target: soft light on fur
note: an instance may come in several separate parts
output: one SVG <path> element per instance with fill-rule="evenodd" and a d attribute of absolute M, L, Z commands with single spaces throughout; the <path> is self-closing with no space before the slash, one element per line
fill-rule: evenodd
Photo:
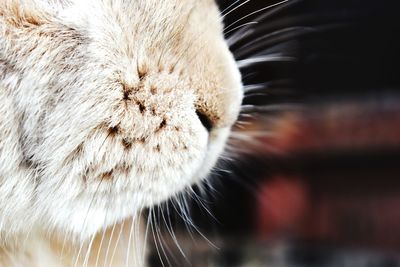
<path fill-rule="evenodd" d="M 2 0 L 0 4 L 0 231 L 3 241 L 0 266 L 57 266 L 74 264 L 72 259 L 61 259 L 57 253 L 59 245 L 74 248 L 73 242 L 97 240 L 96 234 L 139 213 L 142 209 L 159 203 L 206 177 L 222 151 L 231 127 L 238 115 L 242 96 L 240 75 L 223 37 L 221 17 L 213 0 L 90 0 Z M 197 115 L 206 117 L 212 128 L 209 133 Z M 56 242 L 51 236 L 58 237 Z"/>

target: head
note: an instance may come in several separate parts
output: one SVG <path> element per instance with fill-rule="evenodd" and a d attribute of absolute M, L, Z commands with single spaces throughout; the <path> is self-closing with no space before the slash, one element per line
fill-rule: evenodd
<path fill-rule="evenodd" d="M 223 37 L 220 14 L 214 0 L 125 0 L 59 1 L 37 0 L 25 5 L 18 1 L 17 8 L 11 9 L 12 1 L 8 1 L 0 15 L 4 21 L 2 33 L 6 44 L 0 47 L 0 52 L 8 51 L 7 62 L 14 67 L 7 71 L 7 82 L 1 81 L 10 91 L 19 114 L 22 135 L 21 148 L 26 165 L 35 180 L 34 205 L 44 225 L 88 236 L 120 220 L 134 215 L 142 209 L 162 202 L 207 177 L 223 148 L 232 126 L 238 115 L 242 96 L 240 75 Z"/>

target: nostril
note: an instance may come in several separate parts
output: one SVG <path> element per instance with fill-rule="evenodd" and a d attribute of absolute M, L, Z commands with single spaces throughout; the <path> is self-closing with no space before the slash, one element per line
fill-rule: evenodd
<path fill-rule="evenodd" d="M 197 110 L 196 109 L 196 113 L 200 121 L 205 128 L 209 133 L 212 130 L 213 126 L 212 122 L 208 116 L 201 111 Z"/>

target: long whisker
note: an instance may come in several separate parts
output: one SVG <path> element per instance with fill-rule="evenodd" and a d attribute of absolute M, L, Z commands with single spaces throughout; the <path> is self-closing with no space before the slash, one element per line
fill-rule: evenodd
<path fill-rule="evenodd" d="M 225 31 L 224 34 L 226 34 L 226 35 L 237 30 L 241 28 L 246 27 L 250 25 L 258 24 L 258 22 L 254 21 L 246 23 L 245 23 L 238 26 L 232 29 Z"/>
<path fill-rule="evenodd" d="M 96 256 L 95 267 L 97 267 L 99 262 L 102 249 L 106 233 L 106 232 L 105 228 L 102 233 L 101 239 L 100 242 L 98 251 Z M 107 218 L 107 213 L 106 216 Z"/>
<path fill-rule="evenodd" d="M 144 228 L 144 233 L 140 232 L 142 231 L 141 227 L 142 223 L 142 220 L 144 216 L 143 212 L 143 208 L 141 208 L 138 214 L 137 218 L 138 219 L 134 221 L 135 224 L 135 228 L 134 233 L 136 250 L 135 255 L 135 266 L 144 266 L 145 264 L 145 256 L 147 240 L 147 236 L 148 228 Z"/>
<path fill-rule="evenodd" d="M 150 220 L 148 216 L 147 219 L 146 226 L 145 230 L 143 244 L 143 249 L 141 258 L 143 262 L 144 261 L 146 252 L 146 246 L 148 238 L 148 234 L 150 229 L 149 230 L 150 226 L 149 228 L 150 224 Z"/>
<path fill-rule="evenodd" d="M 188 221 L 189 219 L 183 212 L 180 208 L 179 208 L 174 204 L 177 203 L 177 205 L 179 201 L 178 196 L 174 196 L 176 197 L 170 201 L 172 202 L 170 202 L 176 213 L 182 220 L 184 222 L 186 229 L 188 232 L 192 240 L 194 240 L 193 231 Z"/>
<path fill-rule="evenodd" d="M 224 15 L 224 13 L 230 11 L 228 10 L 237 4 L 237 3 L 241 1 L 242 0 L 237 0 L 230 5 L 220 12 L 220 15 Z"/>
<path fill-rule="evenodd" d="M 87 249 L 86 254 L 84 258 L 83 266 L 86 267 L 88 266 L 89 262 L 89 260 L 93 244 L 96 237 L 96 236 L 94 233 L 93 235 Z"/>
<path fill-rule="evenodd" d="M 160 227 L 160 223 L 157 223 L 155 226 L 157 237 L 158 240 L 162 251 L 169 266 L 172 266 L 168 256 L 169 254 L 176 263 L 177 263 L 177 261 L 174 255 L 169 248 L 168 244 L 167 244 L 162 235 Z M 158 205 L 158 213 L 157 211 L 158 217 L 158 222 L 160 222 L 160 210 L 159 212 L 160 207 Z M 154 216 L 156 215 L 154 214 L 153 214 Z"/>
<path fill-rule="evenodd" d="M 236 61 L 238 62 L 237 63 L 237 64 L 240 69 L 246 67 L 248 67 L 257 63 L 271 62 L 278 61 L 294 61 L 295 59 L 294 57 L 284 56 L 283 56 L 279 54 L 270 54 L 272 55 L 258 56 Z"/>
<path fill-rule="evenodd" d="M 164 214 L 163 209 L 160 209 L 161 214 L 166 228 L 170 235 L 173 241 L 181 254 L 187 262 L 188 263 L 190 263 L 187 257 L 179 243 L 172 226 L 170 216 L 171 215 L 167 214 L 168 219 L 168 223 L 167 221 Z M 168 211 L 168 206 L 167 209 Z"/>
<path fill-rule="evenodd" d="M 195 201 L 199 204 L 214 221 L 220 224 L 219 220 L 218 220 L 206 205 L 199 195 L 191 188 L 190 187 L 190 192 L 188 193 L 192 198 Z"/>
<path fill-rule="evenodd" d="M 235 51 L 235 57 L 240 58 L 244 57 L 247 55 L 252 55 L 253 51 L 258 51 L 262 48 L 268 47 L 276 43 L 280 43 L 285 42 L 296 37 L 311 33 L 312 32 L 316 32 L 316 28 L 310 27 L 299 27 L 289 27 L 282 29 L 274 31 L 274 32 L 263 35 L 250 41 Z"/>
<path fill-rule="evenodd" d="M 224 28 L 224 31 L 228 30 L 233 26 L 237 24 L 239 22 L 247 18 L 264 11 L 268 9 L 270 9 L 277 6 L 289 1 L 290 0 L 286 0 L 273 4 L 267 6 L 259 9 L 244 16 L 232 23 Z"/>
<path fill-rule="evenodd" d="M 269 10 L 266 12 L 255 18 L 255 21 L 261 22 L 261 21 L 265 20 L 270 17 L 277 13 L 290 7 L 304 0 L 291 0 L 289 1 L 283 2 L 279 2 L 278 5 L 274 6 L 274 8 Z M 229 37 L 227 40 L 229 46 L 233 46 L 235 44 L 239 41 L 247 37 L 252 34 L 255 30 L 250 29 L 251 24 L 250 26 L 242 28 Z"/>
<path fill-rule="evenodd" d="M 184 198 L 182 198 L 182 202 L 178 201 L 177 203 L 179 207 L 179 210 L 183 213 L 179 213 L 182 214 L 183 218 L 186 218 L 186 221 L 189 225 L 192 228 L 210 245 L 216 249 L 219 249 L 213 242 L 206 237 L 194 223 L 192 219 L 191 220 L 187 213 L 187 204 Z"/>
<path fill-rule="evenodd" d="M 108 242 L 106 251 L 104 261 L 104 267 L 107 266 L 108 256 L 109 258 L 109 253 L 111 249 L 112 240 L 113 240 L 116 227 L 116 223 L 115 221 L 112 227 L 110 237 Z"/>
<path fill-rule="evenodd" d="M 252 0 L 247 0 L 244 2 L 232 9 L 228 12 L 223 15 L 222 18 L 224 18 L 228 15 L 241 7 L 251 1 Z"/>
<path fill-rule="evenodd" d="M 112 252 L 110 260 L 109 265 L 112 266 L 114 258 L 116 254 L 116 252 L 118 248 L 120 240 L 122 236 L 123 231 L 125 226 L 125 220 L 123 221 L 122 222 L 120 226 L 120 230 L 118 234 L 116 242 L 113 249 L 113 252 Z"/>
<path fill-rule="evenodd" d="M 126 251 L 125 266 L 128 267 L 129 265 L 129 261 L 131 245 L 133 232 L 135 224 L 136 218 L 136 216 L 133 216 L 132 220 L 131 218 L 131 226 L 129 231 L 128 242 L 128 246 Z"/>
<path fill-rule="evenodd" d="M 87 220 L 93 204 L 97 195 L 101 185 L 104 179 L 104 177 L 102 177 L 102 178 L 97 186 L 92 198 L 90 202 L 87 210 L 86 215 L 84 219 L 82 229 L 82 233 L 84 233 L 86 229 L 87 225 Z M 81 245 L 78 252 L 76 260 L 74 266 L 76 267 L 76 265 L 77 265 L 85 242 L 82 242 L 83 238 L 82 234 L 80 238 L 81 242 Z"/>
<path fill-rule="evenodd" d="M 154 211 L 153 208 L 150 208 L 149 215 L 149 219 L 151 230 L 153 237 L 154 245 L 155 245 L 158 256 L 162 265 L 162 267 L 165 267 L 165 264 L 162 258 L 159 247 L 157 243 L 157 240 L 155 234 L 155 227 L 153 223 L 153 215 Z"/>
<path fill-rule="evenodd" d="M 301 105 L 291 104 L 287 103 L 289 104 L 281 104 L 261 105 L 257 106 L 255 105 L 242 105 L 241 110 L 241 112 L 253 112 L 257 111 L 260 112 L 279 111 L 298 110 L 299 110 L 303 107 Z"/>

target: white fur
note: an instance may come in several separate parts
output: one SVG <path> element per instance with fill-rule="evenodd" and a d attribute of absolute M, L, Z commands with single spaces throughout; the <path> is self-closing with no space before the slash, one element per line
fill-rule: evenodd
<path fill-rule="evenodd" d="M 242 96 L 239 72 L 223 38 L 220 17 L 214 2 L 210 0 L 88 0 L 84 1 L 38 0 L 1 0 L 0 6 L 0 231 L 5 241 L 32 232 L 51 231 L 68 238 L 85 240 L 102 230 L 135 214 L 142 209 L 160 203 L 207 176 L 222 151 L 231 126 L 237 117 Z M 196 109 L 206 114 L 215 125 L 209 134 L 196 115 Z"/>

